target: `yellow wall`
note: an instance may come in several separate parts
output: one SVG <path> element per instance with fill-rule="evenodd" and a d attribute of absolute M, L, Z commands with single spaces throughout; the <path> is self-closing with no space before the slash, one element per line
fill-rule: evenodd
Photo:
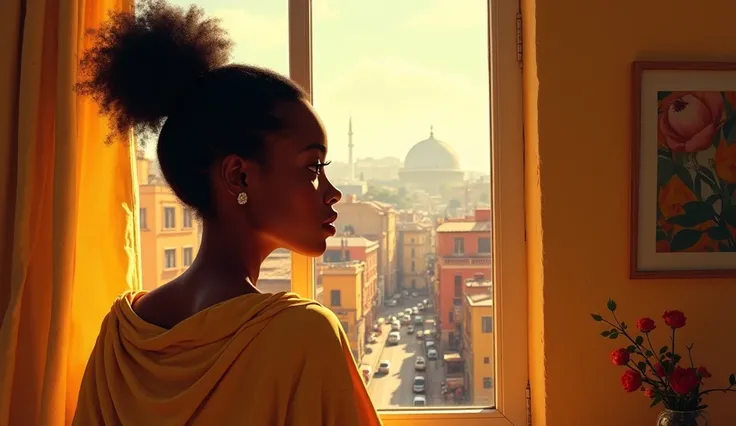
<path fill-rule="evenodd" d="M 415 280 L 416 285 L 416 289 L 425 289 L 427 286 L 427 255 L 431 250 L 431 232 L 428 230 L 405 230 L 401 232 L 404 237 L 400 239 L 402 246 L 402 255 L 400 260 L 401 264 L 402 282 L 403 289 L 412 289 L 412 280 Z M 412 260 L 414 263 L 414 273 L 411 268 Z M 412 249 L 414 249 L 414 256 L 412 256 Z"/>
<path fill-rule="evenodd" d="M 192 247 L 193 258 L 197 254 L 200 243 L 200 222 L 193 216 L 192 228 L 184 228 L 184 207 L 168 186 L 159 181 L 147 184 L 140 184 L 139 189 L 141 216 L 145 208 L 145 229 L 143 216 L 141 219 L 141 243 L 143 287 L 148 290 L 153 289 L 175 278 L 185 271 L 187 267 L 184 263 L 183 248 Z M 164 207 L 174 207 L 176 216 L 175 228 L 171 230 L 164 230 Z M 176 268 L 170 269 L 165 269 L 164 249 L 176 249 Z M 138 159 L 139 182 L 147 182 L 148 161 Z"/>
<path fill-rule="evenodd" d="M 651 409 L 642 394 L 625 394 L 618 381 L 622 371 L 612 366 L 607 356 L 617 344 L 601 339 L 597 325 L 590 320 L 589 312 L 602 311 L 609 295 L 618 301 L 620 314 L 631 323 L 639 316 L 648 315 L 658 320 L 665 309 L 682 309 L 688 317 L 688 326 L 682 330 L 680 342 L 695 341 L 695 359 L 713 372 L 712 384 L 726 384 L 728 374 L 736 370 L 733 305 L 736 294 L 736 279 L 702 279 L 629 281 L 629 177 L 631 90 L 630 63 L 636 59 L 663 60 L 735 60 L 734 21 L 736 2 L 729 0 L 624 0 L 611 2 L 571 0 L 522 0 L 524 27 L 524 83 L 527 190 L 526 197 L 529 278 L 530 336 L 533 417 L 535 426 L 583 426 L 654 425 L 658 409 Z M 707 397 L 712 424 L 729 425 L 736 424 L 735 395 L 714 394 Z M 663 339 L 662 330 L 656 330 L 657 340 Z"/>
<path fill-rule="evenodd" d="M 352 351 L 360 356 L 362 355 L 365 330 L 365 324 L 362 320 L 364 315 L 361 303 L 362 287 L 362 278 L 364 267 L 364 263 L 360 261 L 351 261 L 348 266 L 342 267 L 336 265 L 325 267 L 322 271 L 323 304 L 335 313 L 340 321 L 347 326 L 346 332 Z M 339 290 L 341 294 L 340 306 L 332 306 L 331 295 L 333 290 Z"/>
<path fill-rule="evenodd" d="M 470 380 L 468 387 L 472 394 L 472 403 L 476 405 L 488 405 L 494 402 L 494 391 L 496 387 L 494 371 L 494 363 L 495 363 L 493 346 L 494 338 L 493 333 L 482 334 L 482 322 L 481 318 L 486 316 L 493 318 L 493 307 L 489 303 L 485 306 L 471 306 L 466 298 L 464 306 L 463 325 L 464 338 L 463 345 L 469 350 L 464 352 L 463 358 L 466 362 L 466 371 Z M 484 388 L 483 378 L 490 377 L 493 381 L 493 387 L 489 389 Z M 484 363 L 484 357 L 489 357 L 489 364 Z"/>

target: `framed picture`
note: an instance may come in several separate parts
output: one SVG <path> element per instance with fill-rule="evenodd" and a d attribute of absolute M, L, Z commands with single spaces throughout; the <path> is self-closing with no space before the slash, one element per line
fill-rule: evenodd
<path fill-rule="evenodd" d="M 633 67 L 633 140 L 631 170 L 631 278 L 736 277 L 736 63 L 658 62 L 634 62 Z"/>

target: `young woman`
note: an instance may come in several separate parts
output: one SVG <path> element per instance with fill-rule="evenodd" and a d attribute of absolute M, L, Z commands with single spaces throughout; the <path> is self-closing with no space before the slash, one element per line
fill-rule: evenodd
<path fill-rule="evenodd" d="M 134 128 L 140 134 L 159 132 L 157 152 L 162 174 L 181 201 L 199 214 L 203 222 L 202 248 L 185 274 L 153 291 L 123 294 L 114 304 L 104 323 L 84 376 L 73 424 L 77 426 L 124 425 L 138 426 L 225 425 L 273 426 L 278 425 L 380 425 L 354 361 L 346 337 L 333 313 L 317 303 L 289 293 L 263 294 L 256 289 L 260 264 L 276 248 L 286 248 L 311 257 L 323 254 L 327 238 L 335 233 L 333 206 L 342 196 L 324 175 L 328 147 L 324 129 L 302 90 L 287 79 L 271 71 L 250 66 L 226 63 L 232 43 L 215 20 L 206 19 L 197 7 L 185 11 L 157 0 L 141 3 L 136 14 L 123 13 L 113 16 L 108 24 L 97 32 L 97 44 L 82 60 L 84 78 L 76 89 L 95 98 L 120 135 Z"/>

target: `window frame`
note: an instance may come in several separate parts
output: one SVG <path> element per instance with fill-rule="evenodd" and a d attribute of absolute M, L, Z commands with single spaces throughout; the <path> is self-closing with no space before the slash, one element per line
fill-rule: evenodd
<path fill-rule="evenodd" d="M 457 409 L 440 407 L 417 410 L 405 409 L 379 411 L 385 426 L 438 426 L 452 422 L 453 426 L 519 426 L 527 423 L 526 388 L 528 380 L 527 278 L 525 228 L 524 201 L 524 150 L 522 104 L 522 75 L 517 53 L 517 28 L 520 10 L 518 1 L 488 0 L 489 93 L 491 130 L 491 168 L 492 232 L 494 311 L 495 323 L 494 344 L 495 372 L 494 376 L 496 400 L 495 408 L 474 407 Z M 313 93 L 312 68 L 312 0 L 288 0 L 289 58 L 290 77 L 306 91 L 311 102 Z M 292 291 L 313 298 L 315 287 L 314 260 L 292 252 Z"/>
<path fill-rule="evenodd" d="M 193 262 L 195 256 L 194 255 L 193 247 L 191 246 L 183 246 L 182 249 L 182 267 L 190 267 Z M 188 249 L 191 254 L 190 255 L 189 263 L 187 263 L 187 259 L 186 255 Z"/>
<path fill-rule="evenodd" d="M 163 270 L 166 271 L 176 270 L 178 268 L 177 263 L 178 265 L 177 256 L 177 248 L 165 247 L 163 251 L 164 251 L 164 255 Z M 167 253 L 171 251 L 172 253 L 173 251 L 173 266 L 167 266 Z"/>
<path fill-rule="evenodd" d="M 167 206 L 165 205 L 161 208 L 163 209 L 162 226 L 162 231 L 169 231 L 176 230 L 176 207 L 174 206 Z M 169 209 L 173 210 L 173 214 L 171 215 L 173 223 L 171 227 L 167 227 L 167 217 L 168 219 L 167 213 L 168 209 Z"/>
<path fill-rule="evenodd" d="M 194 221 L 194 217 L 193 213 L 191 209 L 185 207 L 185 208 L 182 209 L 182 229 L 192 229 L 193 227 Z"/>

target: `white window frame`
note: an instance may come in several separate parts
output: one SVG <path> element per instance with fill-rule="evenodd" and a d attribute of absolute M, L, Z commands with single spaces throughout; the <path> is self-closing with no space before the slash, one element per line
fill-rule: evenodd
<path fill-rule="evenodd" d="M 177 264 L 178 266 L 177 252 L 176 248 L 172 248 L 168 247 L 170 248 L 164 248 L 164 255 L 163 270 L 166 271 L 174 270 L 178 268 Z M 168 251 L 173 251 L 174 255 L 173 260 L 174 258 L 174 266 L 172 267 L 167 266 L 167 252 L 170 252 Z"/>
<path fill-rule="evenodd" d="M 194 259 L 194 255 L 193 246 L 183 246 L 182 249 L 182 267 L 188 267 L 192 264 Z M 191 257 L 190 262 L 191 263 L 187 264 L 186 259 L 186 250 L 190 250 L 191 252 Z"/>
<path fill-rule="evenodd" d="M 174 206 L 163 206 L 162 229 L 163 230 L 175 230 L 176 228 L 176 207 Z M 167 209 L 173 209 L 173 226 L 168 228 L 167 223 Z"/>
<path fill-rule="evenodd" d="M 492 214 L 492 235 L 494 298 L 495 380 L 496 405 L 494 409 L 477 407 L 466 409 L 430 408 L 426 410 L 381 410 L 380 414 L 385 426 L 435 426 L 451 424 L 455 426 L 523 426 L 527 422 L 526 391 L 528 376 L 527 282 L 525 233 L 524 194 L 524 144 L 522 126 L 522 74 L 517 58 L 517 17 L 519 13 L 519 2 L 503 0 L 489 0 L 489 48 L 492 166 L 491 192 L 493 209 Z M 312 11 L 311 0 L 289 0 L 289 58 L 290 78 L 296 82 L 312 97 Z M 315 287 L 313 259 L 293 253 L 292 258 L 292 290 L 300 294 L 313 296 Z"/>

